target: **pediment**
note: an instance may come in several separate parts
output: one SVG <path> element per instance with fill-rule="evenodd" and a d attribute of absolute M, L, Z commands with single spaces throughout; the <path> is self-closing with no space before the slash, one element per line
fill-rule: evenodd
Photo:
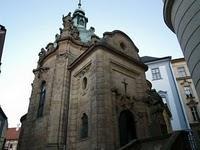
<path fill-rule="evenodd" d="M 115 30 L 111 32 L 105 32 L 103 35 L 103 39 L 101 40 L 110 46 L 116 49 L 117 50 L 121 51 L 121 52 L 126 54 L 127 55 L 136 59 L 139 60 L 139 56 L 138 54 L 139 50 L 138 49 L 128 35 L 127 36 L 124 32 L 117 30 Z"/>

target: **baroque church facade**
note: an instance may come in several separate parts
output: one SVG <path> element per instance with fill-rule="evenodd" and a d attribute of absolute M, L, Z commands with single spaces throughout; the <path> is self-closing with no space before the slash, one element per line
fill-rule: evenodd
<path fill-rule="evenodd" d="M 88 20 L 79 3 L 79 8 L 75 10 L 73 14 L 69 13 L 67 16 L 63 16 L 63 28 L 60 28 L 60 34 L 55 35 L 55 42 L 47 44 L 46 49 L 42 48 L 39 54 L 38 66 L 33 71 L 35 77 L 32 86 L 32 90 L 28 113 L 21 118 L 22 126 L 18 148 L 20 150 L 58 150 L 62 149 L 73 150 L 116 150 L 133 140 L 162 135 L 168 132 L 168 128 L 165 120 L 162 114 L 164 109 L 163 104 L 161 99 L 155 91 L 151 89 L 151 83 L 146 80 L 145 73 L 148 69 L 146 65 L 142 63 L 138 54 L 139 50 L 128 36 L 121 31 L 115 30 L 111 32 L 104 32 L 102 39 L 95 35 L 93 26 L 88 30 L 86 27 Z"/>

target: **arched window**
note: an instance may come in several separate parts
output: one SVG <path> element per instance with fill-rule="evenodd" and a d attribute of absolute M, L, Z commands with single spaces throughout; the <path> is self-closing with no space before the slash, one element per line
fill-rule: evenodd
<path fill-rule="evenodd" d="M 88 117 L 84 112 L 83 115 L 81 118 L 81 125 L 80 138 L 87 138 L 88 136 Z"/>
<path fill-rule="evenodd" d="M 120 42 L 120 46 L 124 51 L 126 49 L 126 45 L 122 42 Z"/>
<path fill-rule="evenodd" d="M 84 77 L 82 83 L 82 89 L 86 89 L 87 85 L 87 79 L 88 78 Z"/>
<path fill-rule="evenodd" d="M 39 105 L 38 110 L 37 117 L 42 117 L 43 115 L 44 104 L 46 95 L 46 83 L 47 82 L 43 81 L 40 88 L 40 94 Z"/>

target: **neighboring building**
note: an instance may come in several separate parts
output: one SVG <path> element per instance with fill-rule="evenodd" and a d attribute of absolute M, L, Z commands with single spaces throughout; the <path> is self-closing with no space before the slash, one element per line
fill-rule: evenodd
<path fill-rule="evenodd" d="M 173 59 L 172 61 L 172 65 L 175 75 L 178 86 L 183 102 L 186 112 L 190 125 L 191 128 L 194 132 L 194 134 L 197 138 L 200 143 L 200 111 L 199 113 L 200 107 L 200 101 L 198 97 L 197 93 L 190 75 L 186 62 L 184 58 L 180 58 L 178 59 Z"/>
<path fill-rule="evenodd" d="M 6 131 L 8 127 L 8 124 L 7 117 L 3 111 L 1 107 L 0 108 L 0 149 L 2 149 L 5 142 Z"/>
<path fill-rule="evenodd" d="M 17 150 L 17 146 L 20 132 L 20 128 L 16 127 L 18 128 L 8 128 L 6 134 L 6 141 L 4 146 L 4 150 Z"/>
<path fill-rule="evenodd" d="M 4 42 L 5 40 L 6 30 L 4 26 L 0 25 L 0 67 L 1 65 L 1 61 L 3 50 Z M 1 73 L 1 69 L 0 71 Z"/>
<path fill-rule="evenodd" d="M 151 89 L 145 77 L 146 65 L 142 63 L 138 54 L 139 51 L 131 39 L 126 34 L 121 31 L 105 32 L 102 38 L 97 37 L 94 33 L 94 27 L 87 31 L 86 27 L 88 19 L 85 17 L 85 13 L 81 8 L 79 3 L 79 7 L 72 15 L 63 16 L 63 24 L 64 28 L 60 29 L 60 34 L 57 34 L 54 42 L 47 45 L 46 49 L 42 48 L 39 54 L 39 59 L 37 68 L 33 70 L 35 77 L 32 86 L 32 90 L 28 113 L 21 118 L 22 126 L 18 148 L 20 150 L 58 150 L 62 149 L 75 150 L 115 150 L 136 139 L 140 139 L 149 138 L 153 136 L 159 136 L 168 133 L 168 131 L 163 114 L 165 107 L 156 91 Z M 160 148 L 165 140 L 159 139 L 158 145 Z M 157 146 L 157 142 L 152 142 L 151 147 Z M 156 137 L 150 141 L 158 140 Z"/>
<path fill-rule="evenodd" d="M 184 110 L 182 106 L 182 101 L 177 88 L 176 81 L 173 74 L 171 63 L 171 57 L 156 58 L 154 57 L 145 56 L 140 59 L 148 66 L 149 69 L 146 73 L 146 75 L 147 79 L 152 83 L 152 87 L 156 89 L 159 94 L 162 98 L 165 104 L 166 103 L 167 104 L 170 110 L 172 115 L 171 122 L 173 130 L 182 130 L 189 129 L 187 118 L 185 116 Z"/>
<path fill-rule="evenodd" d="M 163 0 L 164 2 L 164 19 L 167 26 L 176 34 L 182 50 L 193 80 L 198 96 L 200 97 L 200 37 L 200 6 L 200 0 Z"/>

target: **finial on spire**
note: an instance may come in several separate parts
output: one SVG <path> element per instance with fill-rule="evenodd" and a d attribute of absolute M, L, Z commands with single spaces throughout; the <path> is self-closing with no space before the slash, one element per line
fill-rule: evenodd
<path fill-rule="evenodd" d="M 79 0 L 78 7 L 80 10 L 81 6 L 81 0 Z"/>

